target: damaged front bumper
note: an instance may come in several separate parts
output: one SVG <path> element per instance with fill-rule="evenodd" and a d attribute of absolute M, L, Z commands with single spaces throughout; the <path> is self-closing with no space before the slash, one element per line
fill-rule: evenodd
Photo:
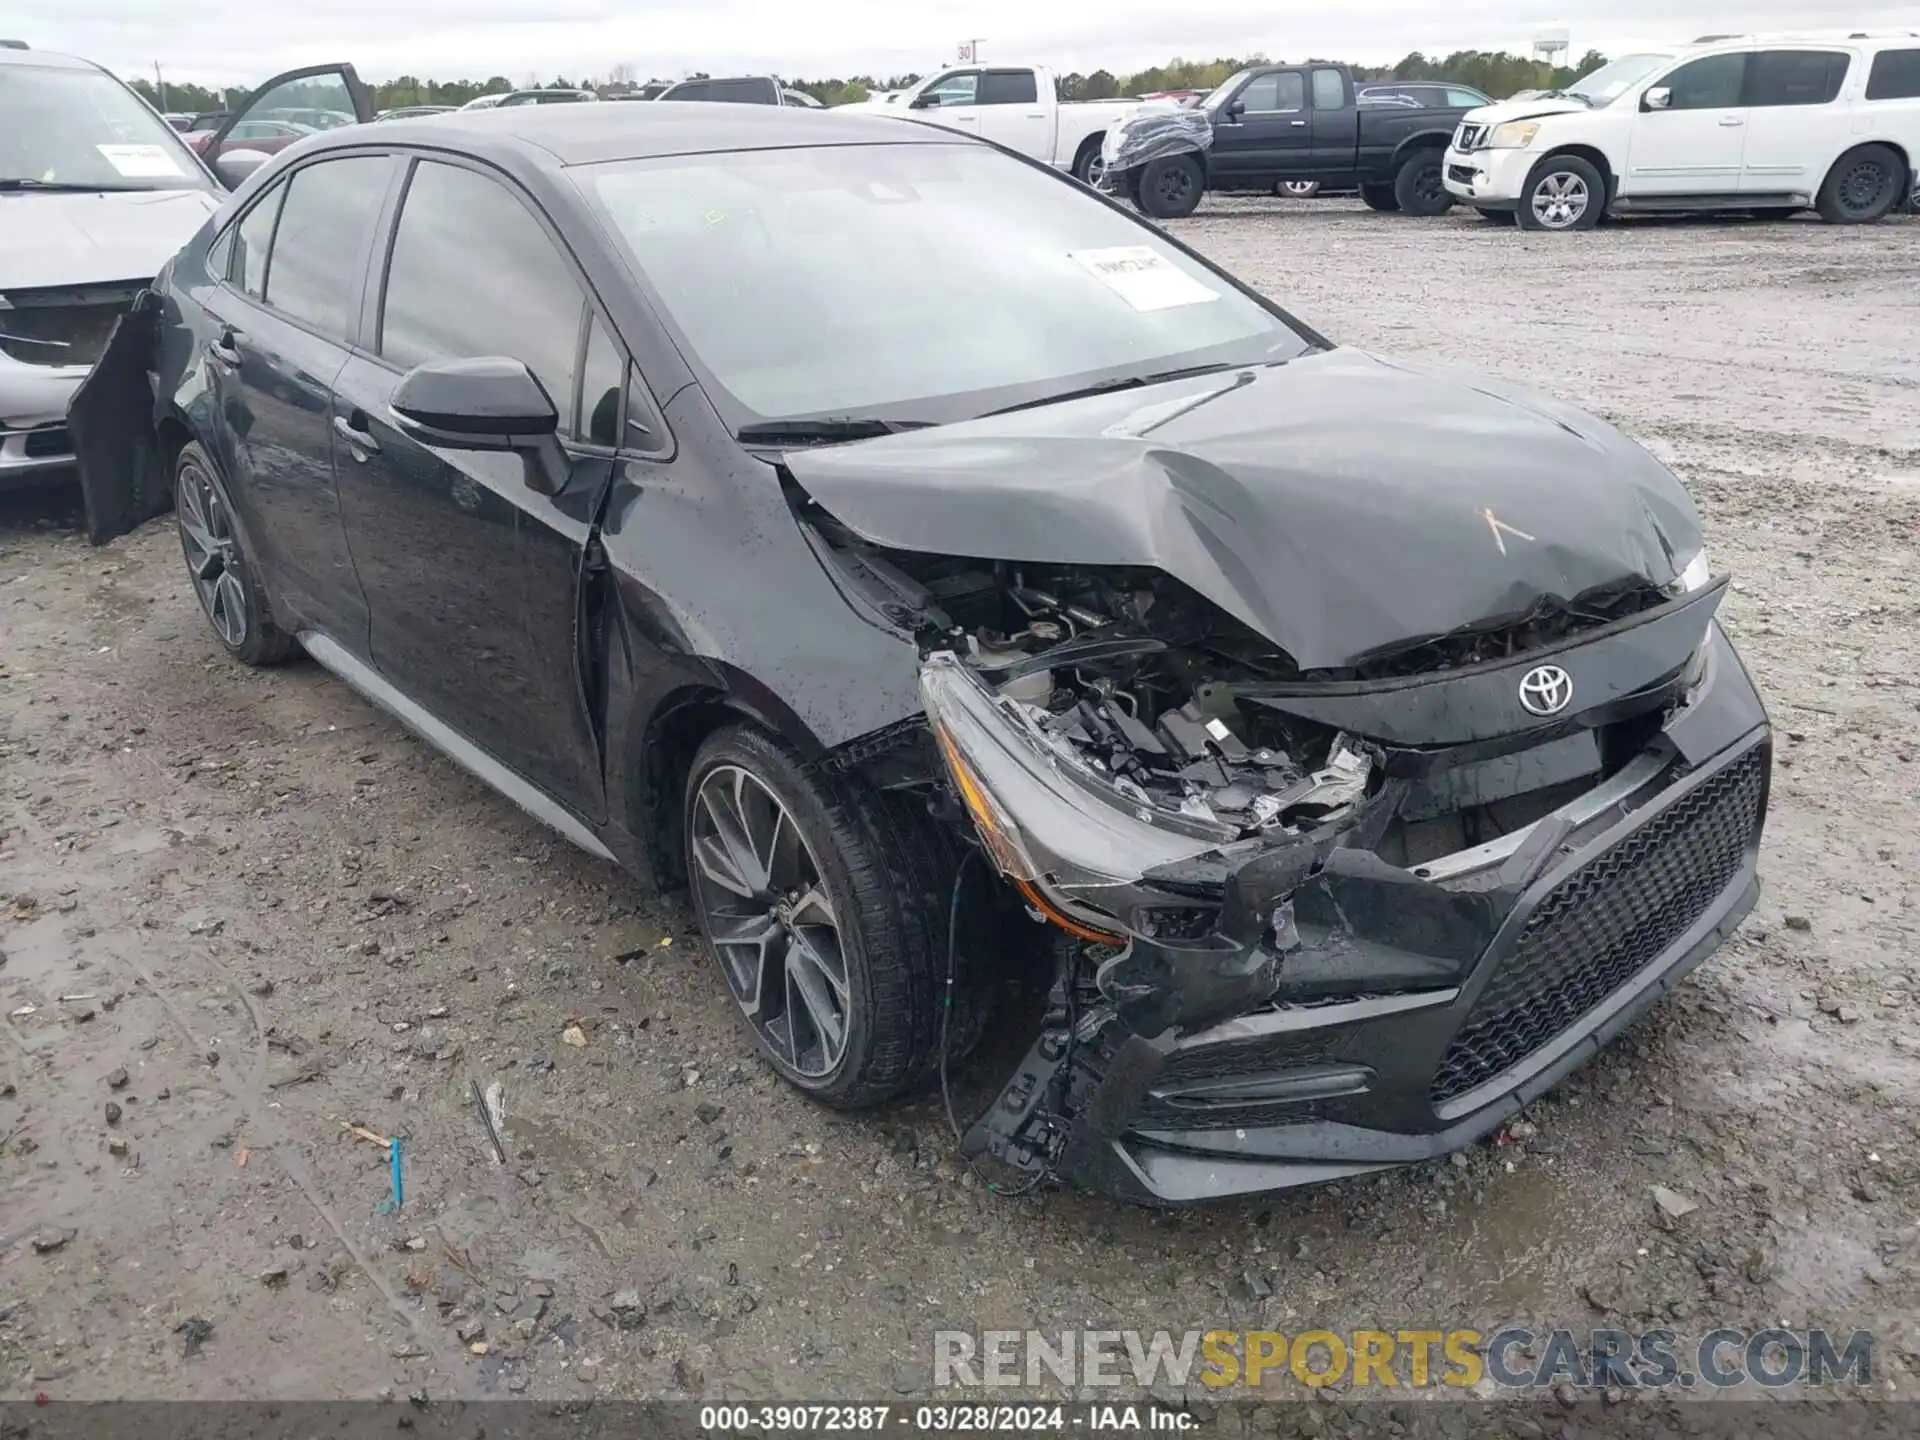
<path fill-rule="evenodd" d="M 1771 746 L 1765 709 L 1716 622 L 1681 675 L 1638 685 L 1635 665 L 1660 667 L 1658 625 L 1632 625 L 1565 661 L 1596 694 L 1596 654 L 1623 683 L 1583 724 L 1640 710 L 1638 752 L 1565 804 L 1490 843 L 1409 867 L 1388 863 L 1370 847 L 1379 826 L 1362 805 L 1337 838 L 1211 848 L 1195 839 L 1178 859 L 1126 880 L 1126 836 L 1106 836 L 1077 854 L 1064 824 L 1031 832 L 1007 817 L 1025 848 L 993 856 L 1051 918 L 1112 942 L 1090 1001 L 1058 1008 L 1020 1068 L 967 1137 L 967 1150 L 1123 1198 L 1171 1205 L 1319 1182 L 1430 1158 L 1482 1137 L 1591 1056 L 1722 943 L 1758 898 L 1757 854 L 1767 801 Z M 1450 693 L 1419 685 L 1399 691 L 1379 728 L 1406 723 L 1427 697 L 1442 700 L 1422 726 L 1441 734 L 1452 760 L 1502 746 L 1474 716 L 1474 680 Z M 1392 778 L 1423 752 L 1386 747 L 1387 780 L 1370 802 L 1383 814 L 1405 802 L 1410 780 Z M 1156 935 L 1146 915 L 1183 906 L 1212 910 L 1207 924 Z M 1109 889 L 1098 887 L 1099 855 L 1108 855 Z"/>

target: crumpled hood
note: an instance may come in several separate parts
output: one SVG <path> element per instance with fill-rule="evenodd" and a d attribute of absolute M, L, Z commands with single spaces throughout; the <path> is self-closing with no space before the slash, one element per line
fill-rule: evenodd
<path fill-rule="evenodd" d="M 85 193 L 14 192 L 0 195 L 0 296 L 13 289 L 31 289 L 151 279 L 217 209 L 221 199 L 209 189 Z"/>
<path fill-rule="evenodd" d="M 1172 575 L 1283 647 L 1303 669 L 1343 668 L 1376 651 L 1523 614 L 1537 604 L 1632 580 L 1669 585 L 1702 545 L 1696 510 L 1677 478 L 1608 424 L 1523 388 L 1335 349 L 1290 361 L 784 456 L 788 471 L 817 502 L 866 540 L 889 548 L 1032 563 L 1154 566 Z"/>
<path fill-rule="evenodd" d="M 1491 126 L 1516 120 L 1537 119 L 1561 114 L 1589 112 L 1590 107 L 1578 100 L 1542 97 L 1533 99 L 1518 99 L 1499 102 L 1470 111 L 1461 120 L 1462 125 Z"/>

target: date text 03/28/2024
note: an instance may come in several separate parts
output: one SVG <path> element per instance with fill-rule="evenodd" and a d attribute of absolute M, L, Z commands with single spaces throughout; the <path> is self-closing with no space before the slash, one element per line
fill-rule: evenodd
<path fill-rule="evenodd" d="M 876 1435 L 899 1429 L 927 1433 L 1016 1433 L 1134 1431 L 1181 1432 L 1198 1427 L 1198 1418 L 1190 1413 L 1149 1405 L 1092 1403 L 1075 1405 L 958 1402 L 912 1405 L 703 1405 L 698 1419 L 701 1431 L 713 1434 L 748 1433 L 759 1435 L 806 1432 Z"/>

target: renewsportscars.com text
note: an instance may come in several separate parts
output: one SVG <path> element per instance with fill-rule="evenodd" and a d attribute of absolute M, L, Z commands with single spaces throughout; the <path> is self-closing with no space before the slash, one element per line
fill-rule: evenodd
<path fill-rule="evenodd" d="M 934 1387 L 1184 1386 L 1275 1388 L 1284 1385 L 1472 1389 L 1487 1381 L 1507 1391 L 1536 1391 L 1561 1385 L 1632 1388 L 1666 1387 L 1726 1389 L 1751 1383 L 1768 1389 L 1873 1382 L 1873 1337 L 1867 1332 L 1718 1329 L 1688 1341 L 1672 1330 L 1479 1330 L 1438 1329 L 1231 1331 L 938 1331 L 933 1340 Z"/>

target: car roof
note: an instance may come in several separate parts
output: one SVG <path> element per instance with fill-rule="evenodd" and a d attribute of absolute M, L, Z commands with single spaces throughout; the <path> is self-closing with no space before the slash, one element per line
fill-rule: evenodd
<path fill-rule="evenodd" d="M 49 51 L 0 47 L 0 65 L 20 65 L 79 70 L 100 70 L 104 67 L 80 57 Z"/>
<path fill-rule="evenodd" d="M 460 110 L 422 119 L 400 119 L 381 125 L 380 143 L 419 142 L 444 148 L 462 148 L 482 157 L 515 150 L 542 164 L 563 166 L 688 154 L 838 145 L 919 143 L 982 144 L 957 132 L 900 118 L 778 106 L 758 106 L 696 101 L 672 105 L 581 105 Z M 301 147 L 303 155 L 368 143 L 364 130 L 342 126 Z"/>

